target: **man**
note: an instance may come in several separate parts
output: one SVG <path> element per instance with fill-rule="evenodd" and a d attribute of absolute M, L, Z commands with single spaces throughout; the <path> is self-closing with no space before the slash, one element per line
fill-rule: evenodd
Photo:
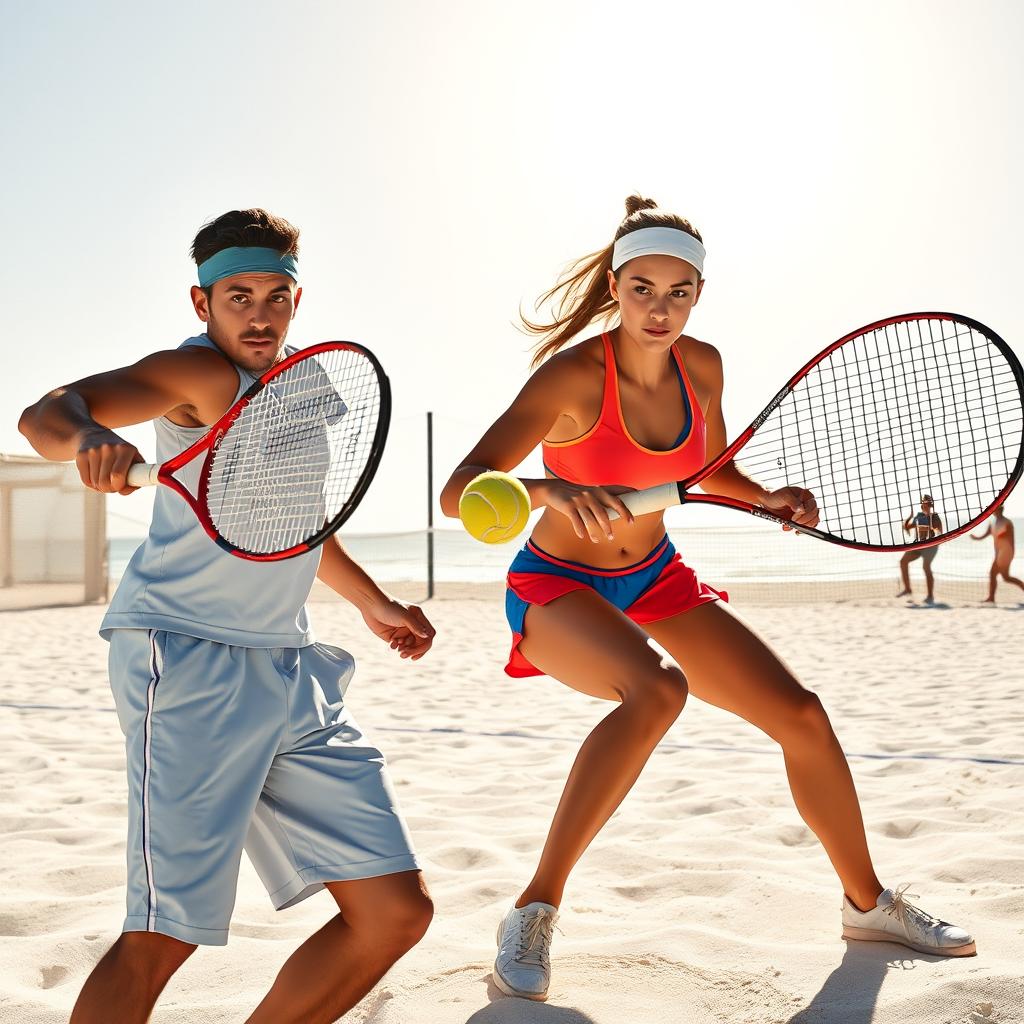
<path fill-rule="evenodd" d="M 357 607 L 370 630 L 407 658 L 418 659 L 431 647 L 434 631 L 420 609 L 387 597 L 333 538 L 313 552 L 276 563 L 250 563 L 219 550 L 172 489 L 159 487 L 149 535 L 133 557 L 100 628 L 110 645 L 111 684 L 126 745 L 129 793 L 127 914 L 123 933 L 89 976 L 72 1013 L 72 1024 L 145 1022 L 166 982 L 199 944 L 225 944 L 243 845 L 279 910 L 326 887 L 341 912 L 293 953 L 249 1022 L 332 1022 L 360 999 L 425 932 L 433 910 L 380 753 L 363 734 L 341 699 L 355 665 L 347 652 L 315 643 L 305 605 L 315 575 Z M 24 412 L 19 427 L 40 454 L 54 460 L 76 460 L 84 484 L 101 492 L 128 494 L 127 469 L 143 457 L 113 430 L 153 419 L 160 463 L 202 435 L 258 376 L 282 358 L 288 330 L 302 295 L 296 279 L 298 231 L 288 222 L 256 209 L 229 212 L 201 228 L 192 246 L 200 280 L 190 296 L 206 332 L 173 350 L 150 353 L 133 365 L 92 376 L 53 391 Z"/>
<path fill-rule="evenodd" d="M 994 560 L 989 572 L 989 591 L 984 603 L 995 603 L 996 581 L 1000 576 L 1006 581 L 1024 589 L 1024 582 L 1008 573 L 1015 553 L 1014 532 L 1013 522 L 1004 513 L 1005 504 L 999 504 L 984 534 L 978 535 L 971 534 L 972 539 L 981 540 L 991 534 L 994 542 Z"/>
<path fill-rule="evenodd" d="M 937 553 L 938 545 L 905 552 L 900 561 L 900 569 L 903 589 L 895 596 L 900 597 L 911 595 L 909 564 L 919 558 L 922 560 L 927 590 L 925 604 L 934 605 L 934 578 L 931 567 Z M 916 532 L 915 541 L 926 541 L 938 536 L 942 530 L 942 519 L 935 513 L 931 496 L 925 493 L 921 499 L 920 510 L 917 514 L 911 513 L 903 523 L 904 532 Z"/>

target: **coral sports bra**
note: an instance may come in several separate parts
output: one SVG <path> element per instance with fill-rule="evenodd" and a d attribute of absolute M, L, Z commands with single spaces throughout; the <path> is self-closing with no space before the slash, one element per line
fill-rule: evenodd
<path fill-rule="evenodd" d="M 581 437 L 565 442 L 542 441 L 544 467 L 551 475 L 572 483 L 601 486 L 615 484 L 641 488 L 686 478 L 703 467 L 706 460 L 706 426 L 703 413 L 694 393 L 677 348 L 673 344 L 672 351 L 679 378 L 685 412 L 683 431 L 671 450 L 659 451 L 643 447 L 630 436 L 623 417 L 613 348 L 609 335 L 603 334 L 605 361 L 604 393 L 600 414 L 594 425 Z"/>

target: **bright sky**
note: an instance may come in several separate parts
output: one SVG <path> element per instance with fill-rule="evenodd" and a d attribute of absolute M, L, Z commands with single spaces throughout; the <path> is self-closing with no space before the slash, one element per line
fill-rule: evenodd
<path fill-rule="evenodd" d="M 1019 299 L 1023 221 L 1024 139 L 1018 125 L 1024 102 L 1024 7 L 1013 0 L 721 3 L 518 0 L 510 5 L 476 0 L 207 4 L 1 2 L 0 70 L 6 156 L 0 169 L 8 261 L 8 370 L 0 375 L 0 451 L 28 452 L 15 426 L 19 410 L 53 386 L 170 346 L 199 331 L 187 295 L 195 274 L 187 250 L 201 223 L 231 208 L 262 205 L 301 227 L 304 300 L 289 340 L 300 345 L 338 337 L 362 341 L 376 351 L 391 376 L 396 406 L 392 446 L 352 529 L 416 529 L 425 520 L 421 425 L 427 408 L 437 412 L 436 488 L 527 377 L 529 341 L 512 324 L 569 261 L 608 243 L 628 193 L 636 189 L 690 218 L 706 238 L 708 284 L 687 330 L 721 347 L 726 364 L 726 413 L 731 435 L 741 430 L 800 364 L 834 338 L 883 316 L 922 309 L 957 310 L 987 323 L 1024 353 L 1024 308 Z M 138 520 L 148 516 L 138 496 L 113 507 Z M 151 430 L 128 433 L 145 451 Z M 1020 491 L 1009 511 L 1024 512 Z M 113 533 L 136 530 L 112 520 Z"/>

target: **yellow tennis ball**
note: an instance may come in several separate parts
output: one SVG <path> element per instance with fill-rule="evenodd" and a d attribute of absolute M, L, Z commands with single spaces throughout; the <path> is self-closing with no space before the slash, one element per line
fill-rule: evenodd
<path fill-rule="evenodd" d="M 490 470 L 474 478 L 465 488 L 459 501 L 459 516 L 468 533 L 476 539 L 489 544 L 505 543 L 520 533 L 526 525 L 531 509 L 528 492 L 519 480 L 507 474 Z"/>

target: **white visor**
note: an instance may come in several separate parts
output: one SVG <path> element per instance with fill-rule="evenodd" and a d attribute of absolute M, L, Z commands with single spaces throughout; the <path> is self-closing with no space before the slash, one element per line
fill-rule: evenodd
<path fill-rule="evenodd" d="M 613 272 L 617 270 L 628 261 L 640 256 L 649 255 L 665 255 L 677 257 L 692 265 L 702 275 L 706 250 L 699 240 L 683 230 L 670 227 L 651 227 L 636 230 L 621 237 L 614 244 L 611 268 Z"/>

